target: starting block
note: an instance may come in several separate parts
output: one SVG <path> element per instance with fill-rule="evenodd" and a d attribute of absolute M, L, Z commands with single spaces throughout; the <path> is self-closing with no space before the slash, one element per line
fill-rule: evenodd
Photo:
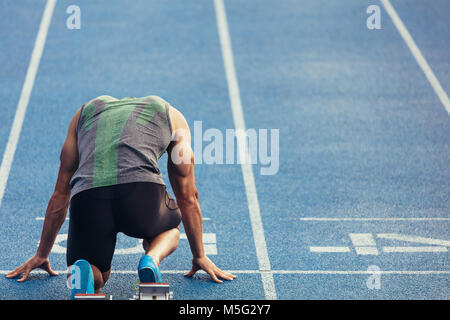
<path fill-rule="evenodd" d="M 173 299 L 173 292 L 170 291 L 169 283 L 145 283 L 141 282 L 138 286 L 138 294 L 133 296 L 133 300 L 169 300 Z"/>
<path fill-rule="evenodd" d="M 140 282 L 137 287 L 138 292 L 129 300 L 173 300 L 173 292 L 170 291 L 169 283 L 146 283 Z M 100 293 L 98 294 L 75 294 L 75 300 L 112 300 L 112 295 Z"/>
<path fill-rule="evenodd" d="M 102 294 L 75 294 L 75 300 L 112 300 L 112 295 Z"/>

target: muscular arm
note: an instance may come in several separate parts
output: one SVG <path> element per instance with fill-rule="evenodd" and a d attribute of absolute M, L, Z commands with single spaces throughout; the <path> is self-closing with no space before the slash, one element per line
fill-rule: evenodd
<path fill-rule="evenodd" d="M 177 110 L 171 107 L 170 114 L 173 129 L 175 134 L 174 139 L 168 149 L 168 171 L 169 179 L 182 215 L 182 220 L 184 227 L 190 246 L 193 255 L 192 268 L 185 276 L 192 277 L 198 270 L 202 269 L 208 273 L 214 281 L 221 283 L 218 277 L 228 280 L 234 280 L 235 276 L 218 268 L 205 254 L 202 237 L 203 233 L 202 217 L 199 202 L 199 197 L 197 189 L 195 185 L 194 164 L 194 158 L 190 143 L 191 137 L 188 125 L 182 114 Z"/>
<path fill-rule="evenodd" d="M 188 126 L 183 119 L 177 119 L 180 121 L 176 125 L 175 141 L 172 142 L 168 149 L 169 156 L 168 159 L 168 171 L 169 179 L 177 201 L 177 204 L 181 211 L 182 215 L 182 220 L 190 246 L 194 258 L 205 256 L 202 238 L 203 229 L 202 218 L 197 189 L 195 185 L 194 164 L 194 157 L 190 145 L 190 134 Z"/>
<path fill-rule="evenodd" d="M 78 153 L 77 144 L 76 127 L 80 112 L 80 109 L 73 118 L 69 126 L 68 133 L 60 154 L 60 166 L 54 192 L 49 201 L 46 212 L 40 243 L 38 248 L 37 255 L 42 258 L 47 258 L 49 255 L 57 235 L 66 217 L 70 196 L 70 187 L 69 182 L 78 166 Z"/>
<path fill-rule="evenodd" d="M 186 165 L 186 175 L 181 175 L 176 168 L 172 168 L 175 166 L 172 162 L 168 164 L 169 177 L 177 202 L 182 214 L 182 220 L 190 246 L 193 257 L 201 257 L 205 255 L 203 245 L 202 234 L 203 230 L 201 210 L 198 199 L 198 192 L 195 186 L 194 175 L 194 164 L 192 161 L 192 164 Z"/>
<path fill-rule="evenodd" d="M 61 152 L 60 159 L 60 166 L 57 180 L 54 192 L 50 199 L 46 212 L 40 243 L 36 254 L 22 265 L 10 272 L 6 274 L 6 278 L 14 278 L 22 274 L 24 275 L 17 282 L 22 282 L 26 280 L 33 269 L 38 268 L 43 269 L 53 276 L 58 274 L 51 269 L 48 257 L 52 248 L 57 235 L 65 219 L 70 197 L 70 187 L 69 182 L 78 166 L 78 154 L 77 145 L 76 126 L 80 113 L 80 109 L 73 118 L 69 126 L 68 133 Z"/>

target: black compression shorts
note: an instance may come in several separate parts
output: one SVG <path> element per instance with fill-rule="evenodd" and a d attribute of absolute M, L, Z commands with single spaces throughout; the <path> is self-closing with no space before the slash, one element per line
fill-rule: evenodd
<path fill-rule="evenodd" d="M 102 273 L 110 270 L 115 247 L 117 233 L 121 232 L 131 237 L 150 240 L 159 234 L 170 229 L 179 227 L 181 220 L 181 213 L 175 202 L 168 194 L 164 185 L 146 182 L 137 182 L 96 188 L 85 190 L 72 197 L 70 204 L 70 219 L 67 246 L 67 265 L 70 266 L 79 259 L 84 259 L 99 268 Z"/>

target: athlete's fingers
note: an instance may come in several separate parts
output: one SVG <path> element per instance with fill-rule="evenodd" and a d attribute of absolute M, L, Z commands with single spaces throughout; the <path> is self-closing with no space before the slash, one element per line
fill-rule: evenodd
<path fill-rule="evenodd" d="M 27 267 L 25 271 L 23 277 L 16 281 L 20 282 L 24 282 L 28 277 L 32 269 L 28 267 Z"/>
<path fill-rule="evenodd" d="M 238 276 L 235 275 L 227 272 L 224 273 L 234 279 Z"/>
<path fill-rule="evenodd" d="M 216 275 L 215 271 L 213 270 L 209 270 L 207 271 L 208 273 L 214 281 L 218 283 L 221 283 L 224 282 L 219 279 L 218 278 Z"/>
<path fill-rule="evenodd" d="M 24 266 L 19 266 L 21 267 L 18 267 L 14 270 L 6 274 L 6 277 L 9 278 L 14 278 L 21 274 L 22 272 L 23 274 Z"/>
<path fill-rule="evenodd" d="M 223 278 L 228 280 L 232 280 L 232 279 L 236 278 L 236 276 L 228 272 L 224 271 L 219 268 L 216 267 L 217 271 L 220 272 L 221 275 L 223 275 Z"/>
<path fill-rule="evenodd" d="M 231 281 L 236 277 L 219 269 L 218 272 L 218 276 L 223 279 L 230 281 Z"/>
<path fill-rule="evenodd" d="M 233 281 L 233 279 L 230 274 L 227 273 L 216 267 L 216 272 L 215 270 L 216 275 L 223 279 L 231 281 L 232 279 Z"/>

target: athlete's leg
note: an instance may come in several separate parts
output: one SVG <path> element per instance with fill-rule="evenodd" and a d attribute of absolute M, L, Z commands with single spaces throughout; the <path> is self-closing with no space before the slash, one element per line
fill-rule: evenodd
<path fill-rule="evenodd" d="M 111 197 L 113 194 L 113 187 L 104 187 L 87 190 L 76 195 L 71 199 L 69 230 L 67 245 L 67 265 L 71 267 L 76 260 L 83 259 L 88 261 L 91 267 L 94 278 L 94 283 L 95 291 L 98 292 L 102 289 L 109 277 L 116 240 L 116 234 L 113 217 Z"/>
<path fill-rule="evenodd" d="M 94 277 L 94 283 L 95 293 L 99 293 L 102 289 L 109 278 L 109 277 L 111 270 L 110 268 L 108 271 L 102 273 L 99 268 L 98 269 L 95 265 L 91 265 Z"/>
<path fill-rule="evenodd" d="M 101 292 L 101 291 L 108 280 L 110 275 L 111 269 L 107 271 L 102 273 L 99 268 L 94 265 L 91 264 L 91 268 L 93 273 L 94 279 L 94 285 L 95 293 L 97 293 Z M 72 275 L 72 266 L 71 264 L 68 268 L 67 279 L 68 277 L 69 280 Z"/>
<path fill-rule="evenodd" d="M 144 239 L 143 244 L 144 249 L 146 255 L 150 255 L 153 259 L 156 265 L 158 266 L 162 260 L 172 253 L 177 248 L 179 241 L 180 237 L 180 233 L 178 228 L 174 228 L 163 232 L 157 236 L 152 239 Z"/>
<path fill-rule="evenodd" d="M 138 263 L 140 281 L 157 282 L 161 281 L 161 275 L 158 267 L 160 262 L 177 248 L 180 236 L 179 229 L 181 218 L 181 213 L 175 202 L 167 193 L 164 185 L 153 183 L 144 183 L 139 182 L 128 185 L 123 185 L 122 190 L 123 196 L 114 204 L 115 209 L 116 225 L 118 230 L 129 236 L 137 238 L 144 239 L 143 244 L 145 254 Z"/>
<path fill-rule="evenodd" d="M 94 279 L 94 285 L 95 293 L 99 293 L 102 289 L 109 278 L 111 270 L 110 268 L 108 271 L 102 273 L 99 268 L 98 268 L 94 265 L 91 264 L 91 268 L 93 273 Z M 72 275 L 72 266 L 69 266 L 67 276 L 69 279 Z"/>
<path fill-rule="evenodd" d="M 165 186 L 154 183 L 134 183 L 133 186 L 123 186 L 123 191 L 124 195 L 116 205 L 115 203 L 115 208 L 119 208 L 116 218 L 116 223 L 118 230 L 129 236 L 144 239 L 143 246 L 146 254 L 151 256 L 157 265 L 177 248 L 180 236 L 179 230 L 181 219 L 181 213 L 174 200 L 167 194 Z"/>

